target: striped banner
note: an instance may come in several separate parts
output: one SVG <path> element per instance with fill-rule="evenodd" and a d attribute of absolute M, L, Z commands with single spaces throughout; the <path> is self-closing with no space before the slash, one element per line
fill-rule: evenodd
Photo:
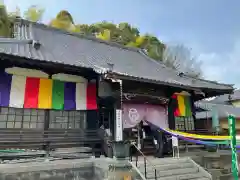
<path fill-rule="evenodd" d="M 0 106 L 6 106 L 20 108 L 34 108 L 45 109 L 68 110 L 92 110 L 97 109 L 97 104 L 96 100 L 97 92 L 95 83 L 79 82 L 64 82 L 59 80 L 55 80 L 43 78 L 29 77 L 14 75 L 10 75 L 6 73 L 0 73 Z"/>
<path fill-rule="evenodd" d="M 188 95 L 174 94 L 172 97 L 173 100 L 176 107 L 174 107 L 174 115 L 177 117 L 188 117 L 192 116 L 191 99 L 192 98 Z"/>

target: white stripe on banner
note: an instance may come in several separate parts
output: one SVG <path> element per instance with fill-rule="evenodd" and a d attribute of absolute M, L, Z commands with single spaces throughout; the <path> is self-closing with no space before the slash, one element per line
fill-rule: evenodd
<path fill-rule="evenodd" d="M 26 81 L 26 77 L 22 76 L 13 75 L 12 78 L 11 88 L 10 95 L 10 101 L 9 105 L 10 107 L 23 108 L 24 101 L 25 89 Z"/>
<path fill-rule="evenodd" d="M 76 83 L 76 110 L 86 110 L 87 106 L 86 107 L 87 99 L 86 101 L 87 96 L 87 92 L 86 94 L 87 88 L 87 83 Z"/>

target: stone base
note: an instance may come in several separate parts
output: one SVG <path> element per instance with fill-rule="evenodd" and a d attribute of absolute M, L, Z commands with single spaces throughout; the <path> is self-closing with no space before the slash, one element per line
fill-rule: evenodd
<path fill-rule="evenodd" d="M 97 168 L 95 168 L 93 162 L 89 161 L 82 159 L 84 160 L 78 159 L 80 160 L 61 160 L 46 162 L 37 162 L 13 164 L 0 164 L 0 180 L 77 180 L 89 180 L 87 179 L 99 180 L 104 178 L 104 174 L 101 169 Z"/>
<path fill-rule="evenodd" d="M 132 168 L 131 164 L 126 160 L 119 160 L 107 158 L 89 158 L 87 159 L 75 159 L 61 160 L 36 162 L 29 162 L 10 164 L 0 164 L 0 180 L 99 180 L 108 179 L 108 180 L 120 177 L 121 174 L 122 179 L 127 176 L 131 176 L 131 179 L 134 180 L 135 177 L 138 177 L 138 173 L 134 170 Z"/>

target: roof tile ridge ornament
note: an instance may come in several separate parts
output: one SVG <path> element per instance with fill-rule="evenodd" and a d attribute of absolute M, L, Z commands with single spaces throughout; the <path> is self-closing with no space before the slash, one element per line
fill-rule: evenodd
<path fill-rule="evenodd" d="M 106 74 L 110 71 L 109 70 L 108 68 L 101 67 L 96 65 L 92 65 L 94 66 L 93 70 L 97 73 L 100 74 Z"/>

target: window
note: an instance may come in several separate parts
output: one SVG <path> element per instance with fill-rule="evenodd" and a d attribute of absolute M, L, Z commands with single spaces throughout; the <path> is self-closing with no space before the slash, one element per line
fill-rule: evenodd
<path fill-rule="evenodd" d="M 16 108 L 4 107 L 0 107 L 0 128 L 17 128 L 30 129 L 28 128 L 37 129 L 44 129 L 44 125 L 46 110 L 38 109 L 28 109 Z M 85 129 L 86 127 L 86 111 L 64 111 L 50 110 L 49 113 L 49 128 L 64 129 Z"/>
<path fill-rule="evenodd" d="M 185 131 L 189 131 L 194 130 L 194 121 L 193 117 L 176 117 L 175 119 L 176 129 L 178 130 Z"/>
<path fill-rule="evenodd" d="M 44 110 L 36 109 L 29 109 L 15 108 L 5 107 L 1 107 L 0 110 L 0 128 L 35 128 L 42 129 L 44 126 L 45 111 Z"/>
<path fill-rule="evenodd" d="M 85 129 L 86 127 L 86 111 L 62 111 L 50 110 L 50 128 L 61 129 Z"/>
<path fill-rule="evenodd" d="M 44 127 L 45 114 L 45 110 L 37 109 L 24 109 L 23 122 L 23 128 L 34 128 L 43 129 Z"/>

